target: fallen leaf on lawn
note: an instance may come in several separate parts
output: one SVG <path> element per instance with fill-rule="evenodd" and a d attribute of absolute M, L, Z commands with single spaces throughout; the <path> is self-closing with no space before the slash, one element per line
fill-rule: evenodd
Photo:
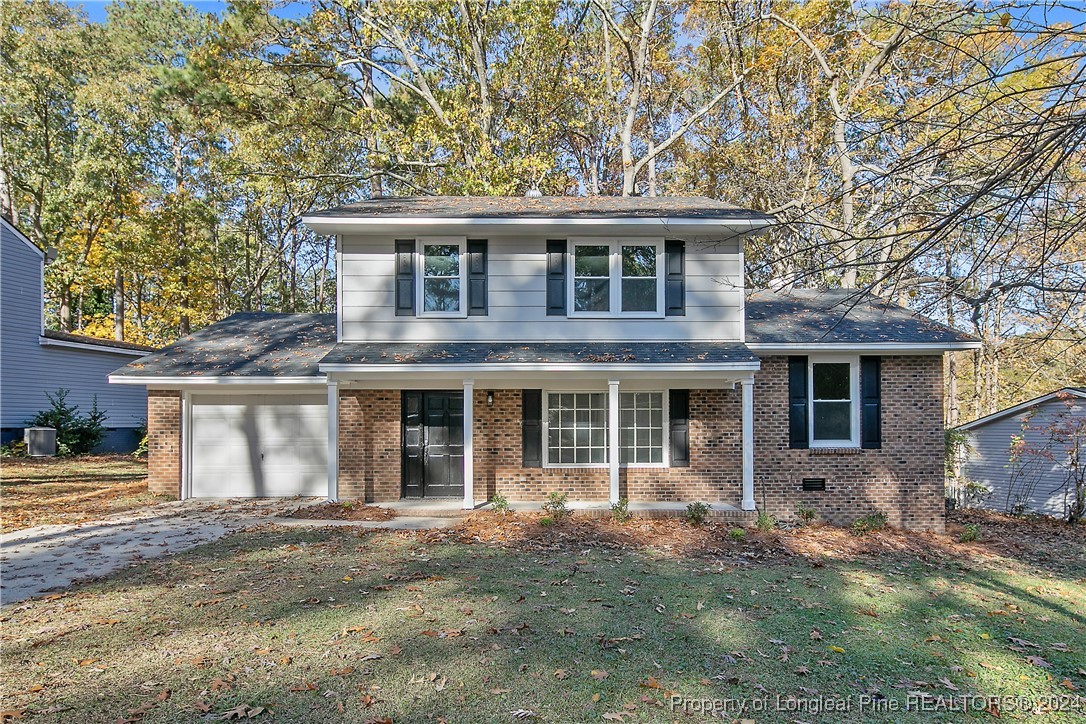
<path fill-rule="evenodd" d="M 861 609 L 856 612 L 859 614 L 875 618 L 878 618 L 878 613 L 874 609 L 868 608 L 870 609 Z"/>
<path fill-rule="evenodd" d="M 522 709 L 517 709 L 510 713 L 511 718 L 516 719 L 520 719 L 537 718 L 539 715 L 535 712 L 530 710 Z"/>
<path fill-rule="evenodd" d="M 1053 665 L 1043 658 L 1035 655 L 1026 657 L 1027 662 L 1035 666 L 1043 668 L 1051 668 Z"/>
<path fill-rule="evenodd" d="M 489 690 L 489 693 L 493 695 L 500 695 L 506 693 L 508 693 L 512 690 L 501 688 L 494 688 Z"/>
<path fill-rule="evenodd" d="M 196 668 L 206 668 L 210 666 L 212 662 L 206 657 L 200 656 L 192 659 L 191 662 Z"/>
<path fill-rule="evenodd" d="M 402 648 L 398 646 L 394 646 L 389 649 L 388 653 L 391 657 L 397 655 L 402 652 Z"/>
<path fill-rule="evenodd" d="M 562 669 L 555 669 L 554 675 L 557 679 L 562 680 L 568 679 L 570 675 L 568 670 Z"/>
<path fill-rule="evenodd" d="M 1060 642 L 1062 643 L 1052 643 L 1048 644 L 1048 647 L 1054 650 L 1062 652 L 1069 652 L 1070 650 L 1068 644 Z"/>
<path fill-rule="evenodd" d="M 438 637 L 438 632 L 434 630 L 428 629 L 426 630 L 420 631 L 421 635 L 432 637 Z"/>
<path fill-rule="evenodd" d="M 591 670 L 590 676 L 598 681 L 603 681 L 609 677 L 609 673 L 604 670 Z"/>
<path fill-rule="evenodd" d="M 287 665 L 291 664 L 293 660 L 291 656 L 287 655 L 289 656 L 284 656 L 280 658 L 280 665 Z"/>
<path fill-rule="evenodd" d="M 599 693 L 594 693 L 591 698 L 591 700 L 595 703 L 599 702 L 603 696 Z"/>
<path fill-rule="evenodd" d="M 815 628 L 810 631 L 810 640 L 822 640 L 823 636 L 820 630 Z"/>
<path fill-rule="evenodd" d="M 120 620 L 116 619 L 104 620 L 98 620 L 94 622 L 97 625 L 103 625 L 112 627 L 120 623 Z"/>
<path fill-rule="evenodd" d="M 6 721 L 16 719 L 24 719 L 23 714 L 26 709 L 20 709 L 18 710 L 7 710 L 0 712 L 0 721 Z"/>
<path fill-rule="evenodd" d="M 1004 669 L 996 665 L 990 664 L 984 661 L 981 661 L 977 664 L 982 667 L 990 670 L 1001 671 Z"/>
<path fill-rule="evenodd" d="M 939 680 L 946 688 L 952 691 L 959 691 L 959 688 L 946 678 L 942 676 Z"/>
<path fill-rule="evenodd" d="M 374 652 L 369 652 L 361 656 L 359 660 L 364 662 L 366 661 L 377 660 L 383 658 L 381 654 Z"/>
<path fill-rule="evenodd" d="M 364 708 L 368 708 L 372 706 L 379 700 L 373 696 L 369 694 L 365 694 L 360 697 L 360 703 Z"/>
<path fill-rule="evenodd" d="M 239 720 L 245 718 L 253 718 L 259 715 L 266 710 L 262 707 L 251 707 L 246 704 L 241 704 L 236 707 L 221 713 L 216 718 L 222 720 L 228 720 L 235 719 Z"/>
<path fill-rule="evenodd" d="M 809 668 L 805 666 L 798 666 L 793 672 L 799 675 L 805 675 L 810 673 Z"/>
<path fill-rule="evenodd" d="M 622 722 L 624 721 L 624 717 L 633 715 L 629 712 L 612 712 L 603 714 L 601 718 L 607 721 L 613 721 Z"/>
<path fill-rule="evenodd" d="M 198 601 L 192 604 L 194 608 L 200 608 L 206 606 L 222 603 L 224 599 L 220 598 L 216 598 L 203 601 Z"/>
<path fill-rule="evenodd" d="M 389 717 L 374 717 L 376 718 L 371 718 L 365 721 L 364 724 L 393 724 L 393 720 Z"/>
<path fill-rule="evenodd" d="M 310 691 L 318 689 L 315 685 L 308 681 L 303 681 L 302 683 L 290 686 L 289 690 L 293 692 Z"/>
<path fill-rule="evenodd" d="M 835 645 L 831 645 L 827 648 L 832 651 L 836 653 L 844 653 L 845 649 L 841 647 Z"/>
<path fill-rule="evenodd" d="M 648 676 L 644 682 L 640 682 L 638 686 L 645 688 L 659 689 L 662 687 L 657 680 L 652 676 Z"/>
<path fill-rule="evenodd" d="M 202 713 L 206 713 L 210 712 L 212 708 L 210 704 L 202 700 L 199 700 L 194 703 L 194 708 L 198 711 Z"/>
<path fill-rule="evenodd" d="M 1068 679 L 1066 678 L 1060 682 L 1060 685 L 1068 689 L 1069 690 L 1074 691 L 1078 688 Z"/>
<path fill-rule="evenodd" d="M 354 667 L 348 667 L 337 669 L 335 668 L 329 669 L 329 675 L 334 676 L 341 676 L 348 675 L 354 671 Z"/>
<path fill-rule="evenodd" d="M 945 640 L 939 635 L 936 634 L 928 636 L 926 639 L 925 637 L 925 642 L 942 642 Z"/>
<path fill-rule="evenodd" d="M 89 666 L 99 661 L 99 659 L 95 658 L 89 658 L 85 659 L 77 660 L 78 666 L 83 667 Z"/>

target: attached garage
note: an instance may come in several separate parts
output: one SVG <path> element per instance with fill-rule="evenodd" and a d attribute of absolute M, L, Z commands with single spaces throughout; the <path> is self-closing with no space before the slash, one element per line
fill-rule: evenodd
<path fill-rule="evenodd" d="M 187 458 L 191 461 L 189 497 L 253 497 L 328 496 L 328 423 L 326 394 L 209 394 L 191 394 L 190 401 L 190 445 Z"/>

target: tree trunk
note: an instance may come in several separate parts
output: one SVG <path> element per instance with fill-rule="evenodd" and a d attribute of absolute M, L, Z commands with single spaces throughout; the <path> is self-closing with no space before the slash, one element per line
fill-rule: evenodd
<path fill-rule="evenodd" d="M 858 258 L 856 243 L 853 237 L 854 211 L 854 182 L 855 170 L 848 151 L 845 122 L 844 118 L 838 117 L 834 124 L 834 142 L 838 156 L 838 162 L 841 185 L 841 222 L 840 237 L 843 244 L 841 284 L 843 288 L 854 289 L 857 285 L 857 269 L 856 265 Z M 834 84 L 839 82 L 835 77 Z"/>
<path fill-rule="evenodd" d="M 122 271 L 118 267 L 114 274 L 114 295 L 113 302 L 114 324 L 114 339 L 118 341 L 124 341 L 125 317 L 125 279 Z"/>

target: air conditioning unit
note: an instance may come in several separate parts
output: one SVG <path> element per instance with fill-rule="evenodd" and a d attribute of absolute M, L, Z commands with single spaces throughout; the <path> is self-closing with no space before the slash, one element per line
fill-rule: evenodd
<path fill-rule="evenodd" d="M 27 455 L 37 457 L 51 457 L 56 455 L 57 432 L 55 428 L 47 427 L 32 427 L 24 429 L 24 441 L 26 445 Z"/>

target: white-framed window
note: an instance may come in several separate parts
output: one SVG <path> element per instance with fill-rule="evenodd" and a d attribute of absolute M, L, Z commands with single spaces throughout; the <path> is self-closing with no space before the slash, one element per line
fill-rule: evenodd
<path fill-rule="evenodd" d="M 808 384 L 810 443 L 811 447 L 858 447 L 860 422 L 859 361 L 857 357 L 811 357 L 808 361 Z"/>
<path fill-rule="evenodd" d="M 425 237 L 418 240 L 417 298 L 416 303 L 419 316 L 459 317 L 465 316 L 467 307 L 467 288 L 466 239 L 462 237 Z"/>
<path fill-rule="evenodd" d="M 609 461 L 608 393 L 587 391 L 549 391 L 545 394 L 544 427 L 544 467 L 606 467 Z M 620 464 L 624 466 L 661 467 L 668 465 L 665 429 L 668 422 L 667 395 L 660 391 L 619 392 L 619 424 Z"/>
<path fill-rule="evenodd" d="M 663 244 L 661 239 L 637 239 L 577 238 L 569 241 L 569 276 L 572 282 L 569 286 L 567 305 L 569 316 L 598 316 L 661 317 L 664 311 Z"/>

